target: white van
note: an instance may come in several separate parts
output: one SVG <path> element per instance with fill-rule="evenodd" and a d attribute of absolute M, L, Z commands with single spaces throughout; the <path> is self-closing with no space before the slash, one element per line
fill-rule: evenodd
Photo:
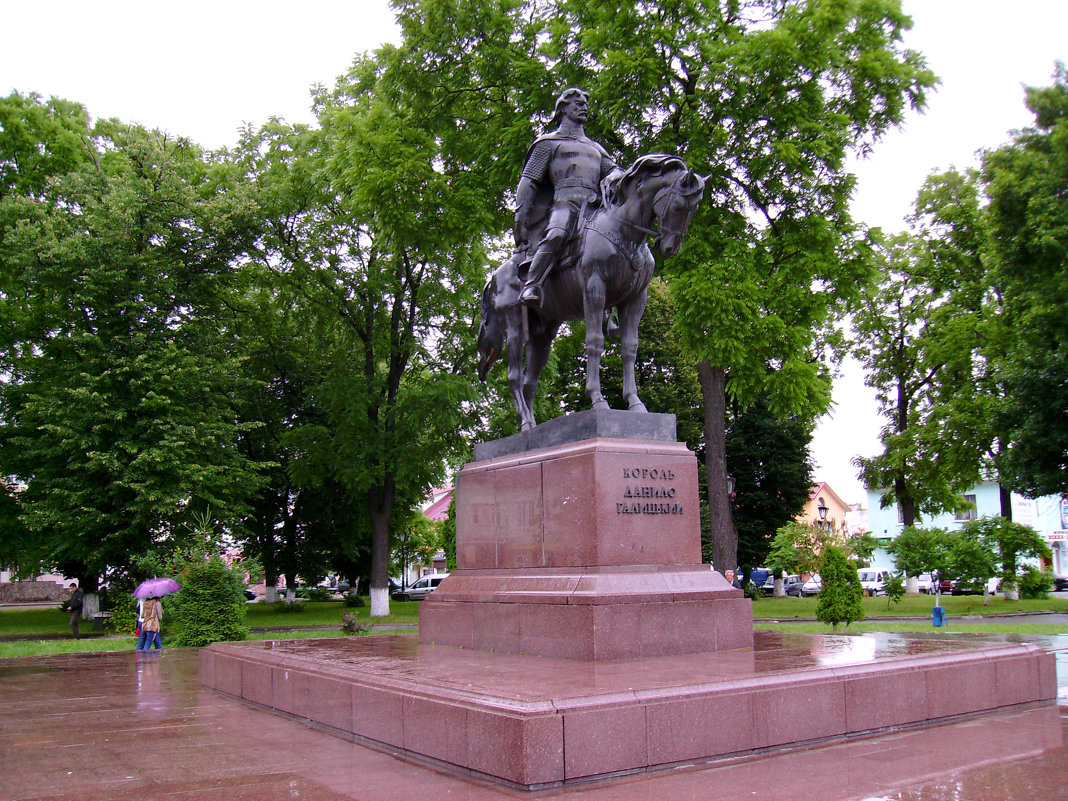
<path fill-rule="evenodd" d="M 891 570 L 880 568 L 864 568 L 858 570 L 858 574 L 863 592 L 867 596 L 881 595 L 885 593 L 885 582 L 891 578 Z"/>

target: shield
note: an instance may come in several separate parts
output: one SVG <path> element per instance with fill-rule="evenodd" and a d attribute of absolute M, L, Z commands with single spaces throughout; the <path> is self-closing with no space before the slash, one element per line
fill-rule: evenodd
<path fill-rule="evenodd" d="M 177 582 L 170 578 L 164 577 L 158 577 L 149 579 L 141 583 L 133 592 L 133 596 L 141 599 L 161 596 L 178 591 L 181 587 Z"/>

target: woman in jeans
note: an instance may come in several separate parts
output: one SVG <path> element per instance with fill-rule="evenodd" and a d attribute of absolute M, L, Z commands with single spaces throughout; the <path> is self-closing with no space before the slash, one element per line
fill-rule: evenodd
<path fill-rule="evenodd" d="M 153 645 L 157 650 L 161 650 L 160 622 L 163 615 L 162 604 L 158 598 L 149 598 L 139 602 L 139 612 L 140 634 L 136 650 L 149 650 Z"/>

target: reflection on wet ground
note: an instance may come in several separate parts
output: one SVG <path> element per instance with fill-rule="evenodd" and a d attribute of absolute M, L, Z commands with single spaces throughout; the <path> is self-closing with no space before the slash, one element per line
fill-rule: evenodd
<path fill-rule="evenodd" d="M 968 653 L 1008 647 L 1009 643 L 974 636 L 947 640 L 889 633 L 824 635 L 768 631 L 757 631 L 752 649 L 630 660 L 595 662 L 472 651 L 445 646 L 420 645 L 415 635 L 386 635 L 364 638 L 246 642 L 227 647 L 260 652 L 290 666 L 305 660 L 317 670 L 356 670 L 361 673 L 425 683 L 466 693 L 484 693 L 520 701 L 539 701 L 628 691 L 632 688 L 655 689 L 738 680 L 809 670 L 830 669 L 921 657 Z"/>
<path fill-rule="evenodd" d="M 284 799 L 390 801 L 417 794 L 437 799 L 531 799 L 529 794 L 414 765 L 200 688 L 195 650 L 170 649 L 158 654 L 110 653 L 0 660 L 0 799 L 182 799 L 280 801 Z M 652 798 L 714 801 L 771 795 L 778 801 L 800 800 L 1003 801 L 1065 798 L 1068 785 L 1068 705 L 978 716 L 938 727 L 900 731 L 741 761 L 684 765 L 677 769 L 539 792 L 533 798 L 593 801 L 634 801 Z M 825 666 L 858 663 L 882 654 L 928 652 L 942 647 L 929 639 L 889 635 L 842 636 L 823 640 L 817 648 L 811 639 L 787 635 L 762 639 L 767 648 L 750 658 L 751 665 L 767 658 L 781 665 L 792 659 Z M 417 663 L 412 643 L 397 640 L 387 647 Z M 333 646 L 339 660 L 362 649 Z M 965 647 L 985 647 L 985 637 Z M 682 667 L 664 664 L 670 674 Z"/>

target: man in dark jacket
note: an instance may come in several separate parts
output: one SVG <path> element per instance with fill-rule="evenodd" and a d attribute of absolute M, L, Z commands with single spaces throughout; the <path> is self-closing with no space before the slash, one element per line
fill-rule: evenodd
<path fill-rule="evenodd" d="M 71 596 L 68 602 L 68 608 L 71 614 L 70 624 L 74 638 L 79 638 L 79 622 L 81 618 L 83 606 L 83 594 L 76 583 L 71 583 L 70 588 L 72 592 Z"/>

